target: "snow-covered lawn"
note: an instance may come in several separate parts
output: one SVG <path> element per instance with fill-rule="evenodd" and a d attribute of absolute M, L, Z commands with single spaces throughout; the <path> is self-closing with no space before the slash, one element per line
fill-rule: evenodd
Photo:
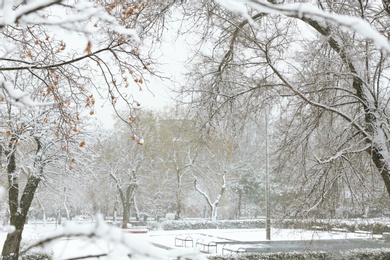
<path fill-rule="evenodd" d="M 175 237 L 179 235 L 184 235 L 193 239 L 193 244 L 187 242 L 187 247 L 196 246 L 197 239 L 202 238 L 206 238 L 210 241 L 229 241 L 233 240 L 246 242 L 255 241 L 266 241 L 264 229 L 207 229 L 203 230 L 187 230 L 165 231 L 150 231 L 145 234 L 133 234 L 127 233 L 123 235 L 133 241 L 145 240 L 162 247 L 155 250 L 166 250 L 160 248 L 175 248 Z M 78 256 L 95 255 L 103 254 L 113 251 L 113 245 L 106 241 L 100 239 L 96 240 L 89 240 L 81 238 L 63 238 L 52 243 L 48 249 L 54 253 L 55 259 L 66 259 Z M 363 234 L 339 232 L 315 231 L 280 229 L 272 229 L 271 238 L 274 241 L 299 240 L 338 239 L 363 239 L 372 238 L 371 234 Z M 29 244 L 42 238 L 53 232 L 57 232 L 64 227 L 47 224 L 45 227 L 41 224 L 27 224 L 23 236 L 23 244 Z M 217 245 L 217 254 L 222 254 L 222 250 L 223 244 Z M 5 233 L 0 233 L 0 240 L 2 244 L 5 238 Z M 209 251 L 215 255 L 215 249 Z"/>
<path fill-rule="evenodd" d="M 196 246 L 196 240 L 202 237 L 209 237 L 209 241 L 217 241 L 232 240 L 246 242 L 251 242 L 256 241 L 263 242 L 267 241 L 265 229 L 208 229 L 206 230 L 197 230 L 163 231 L 152 231 L 145 235 L 138 235 L 142 238 L 154 243 L 168 247 L 173 248 L 175 247 L 175 237 L 180 234 L 192 237 L 194 241 L 193 245 Z M 315 231 L 284 229 L 272 229 L 271 236 L 271 241 L 306 240 L 320 240 L 327 239 L 331 240 L 344 239 L 362 239 L 373 238 L 372 234 L 363 234 L 339 232 Z M 222 254 L 222 250 L 223 242 L 221 246 L 217 246 L 217 254 Z"/>

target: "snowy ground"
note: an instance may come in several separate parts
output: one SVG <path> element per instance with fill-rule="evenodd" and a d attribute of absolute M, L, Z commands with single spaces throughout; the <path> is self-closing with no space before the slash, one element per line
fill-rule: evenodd
<path fill-rule="evenodd" d="M 175 248 L 175 237 L 179 235 L 193 239 L 192 244 L 190 241 L 186 243 L 186 247 L 196 247 L 196 241 L 203 238 L 206 243 L 210 241 L 224 242 L 227 241 L 240 241 L 248 243 L 255 241 L 266 241 L 264 229 L 238 229 L 230 230 L 213 229 L 209 230 L 150 231 L 145 234 L 125 234 L 134 241 L 145 240 L 157 245 L 161 248 Z M 109 252 L 112 247 L 108 242 L 100 240 L 86 240 L 79 238 L 62 238 L 51 245 L 49 250 L 53 251 L 55 259 L 68 259 L 73 257 L 91 255 L 97 255 Z M 336 243 L 348 239 L 370 240 L 374 237 L 369 234 L 362 234 L 339 232 L 297 230 L 277 229 L 273 229 L 271 235 L 272 241 L 291 241 L 304 240 L 310 241 L 319 240 L 336 240 Z M 42 237 L 62 228 L 61 226 L 56 227 L 49 224 L 44 227 L 42 224 L 27 224 L 23 236 L 25 243 L 33 241 L 37 241 Z M 217 250 L 210 248 L 210 254 L 222 254 L 223 243 L 217 245 Z M 5 233 L 0 233 L 0 242 L 2 243 L 5 238 Z M 176 241 L 179 245 L 182 241 Z M 198 248 L 202 249 L 200 244 Z"/>

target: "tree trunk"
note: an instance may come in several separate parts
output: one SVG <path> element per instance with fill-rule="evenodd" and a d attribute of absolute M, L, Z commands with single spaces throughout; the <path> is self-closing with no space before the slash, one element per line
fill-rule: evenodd
<path fill-rule="evenodd" d="M 2 256 L 4 260 L 18 260 L 19 256 L 20 243 L 22 238 L 22 234 L 24 227 L 28 214 L 29 209 L 40 181 L 41 180 L 33 175 L 29 177 L 29 178 L 20 201 L 20 207 L 19 211 L 11 210 L 10 224 L 15 227 L 15 232 L 8 234 L 6 238 L 5 242 L 3 246 Z M 12 200 L 16 200 L 13 197 Z"/>
<path fill-rule="evenodd" d="M 126 229 L 130 219 L 130 205 L 129 192 L 129 187 L 128 187 L 125 195 L 122 189 L 119 189 L 120 198 L 122 203 L 123 212 L 122 217 L 123 215 L 122 222 L 122 229 Z"/>
<path fill-rule="evenodd" d="M 16 172 L 16 164 L 15 151 L 13 147 L 14 140 L 12 137 L 7 155 L 8 159 L 7 173 L 8 177 L 9 193 L 8 191 L 9 199 L 8 197 L 10 212 L 10 225 L 15 226 L 15 231 L 8 234 L 4 243 L 2 253 L 2 259 L 7 260 L 18 260 L 19 256 L 19 252 L 22 234 L 31 204 L 40 181 L 40 177 L 43 171 L 43 166 L 39 154 L 41 151 L 41 144 L 37 138 L 36 140 L 37 146 L 38 146 L 34 163 L 33 173 L 29 176 L 21 197 L 19 202 L 19 195 L 18 176 Z"/>
<path fill-rule="evenodd" d="M 368 151 L 371 155 L 373 161 L 375 165 L 379 171 L 386 188 L 387 192 L 389 195 L 390 197 L 390 172 L 389 165 L 385 158 L 384 158 L 382 153 L 381 153 L 376 149 L 372 148 L 374 149 L 369 149 Z"/>
<path fill-rule="evenodd" d="M 383 6 L 385 11 L 390 15 L 390 1 L 388 0 L 382 0 Z"/>
<path fill-rule="evenodd" d="M 71 220 L 70 213 L 70 211 L 67 205 L 67 193 L 66 195 L 67 190 L 65 186 L 64 188 L 64 199 L 63 203 L 66 214 L 66 218 L 67 220 Z"/>
<path fill-rule="evenodd" d="M 237 219 L 240 219 L 241 217 L 242 200 L 242 191 L 240 188 L 238 196 L 237 215 Z"/>
<path fill-rule="evenodd" d="M 132 199 L 132 204 L 134 207 L 134 209 L 137 222 L 138 221 L 140 220 L 140 216 L 138 207 L 137 200 L 135 194 L 134 195 Z"/>
<path fill-rule="evenodd" d="M 130 219 L 131 214 L 130 213 L 131 207 L 134 200 L 135 193 L 138 186 L 138 184 L 136 176 L 134 171 L 132 171 L 132 176 L 131 174 L 130 182 L 127 186 L 125 192 L 122 188 L 119 180 L 113 172 L 109 175 L 115 180 L 119 193 L 119 195 L 121 202 L 123 210 L 122 229 L 126 229 Z"/>
<path fill-rule="evenodd" d="M 218 211 L 218 207 L 214 205 L 212 206 L 211 207 L 211 219 L 213 222 L 217 221 Z"/>
<path fill-rule="evenodd" d="M 113 225 L 115 225 L 116 227 L 117 222 L 117 218 L 118 206 L 119 200 L 118 202 L 118 198 L 116 195 L 115 199 L 116 197 L 114 204 L 113 220 Z"/>
<path fill-rule="evenodd" d="M 5 153 L 7 157 L 8 162 L 7 169 L 8 182 L 9 188 L 8 192 L 9 198 L 8 200 L 10 213 L 10 225 L 13 225 L 15 228 L 15 232 L 7 234 L 5 242 L 3 246 L 2 255 L 2 259 L 13 259 L 17 260 L 18 256 L 21 239 L 21 235 L 23 230 L 23 224 L 20 230 L 21 225 L 19 220 L 17 211 L 18 205 L 18 198 L 19 194 L 18 181 L 16 170 L 16 164 L 15 151 L 12 143 L 16 141 L 14 138 L 11 138 L 9 145 L 9 150 L 6 150 Z"/>
<path fill-rule="evenodd" d="M 123 211 L 122 225 L 121 227 L 122 229 L 126 229 L 128 226 L 129 221 L 130 219 L 129 212 L 130 210 L 128 206 L 126 205 L 122 205 L 124 206 Z"/>
<path fill-rule="evenodd" d="M 7 234 L 7 236 L 3 246 L 2 255 L 2 259 L 7 260 L 18 260 L 19 256 L 20 243 L 21 243 L 23 228 L 24 230 L 24 223 L 25 223 L 22 217 L 22 216 L 16 216 L 12 217 L 11 218 L 11 225 L 15 226 L 15 231 L 12 233 Z"/>
<path fill-rule="evenodd" d="M 180 173 L 181 172 L 177 172 L 177 182 L 176 199 L 176 205 L 175 220 L 179 220 L 181 217 L 182 199 L 181 181 L 182 177 Z"/>
<path fill-rule="evenodd" d="M 36 189 L 38 187 L 40 179 L 33 176 L 30 176 L 28 180 L 27 184 L 24 190 L 20 203 L 20 211 L 11 210 L 10 219 L 10 224 L 15 227 L 15 232 L 8 234 L 4 243 L 3 248 L 2 255 L 3 259 L 17 260 L 19 256 L 19 252 L 20 244 L 22 238 L 22 234 L 32 200 L 33 200 Z M 11 197 L 9 200 L 15 203 L 15 198 L 17 204 L 17 198 Z"/>
<path fill-rule="evenodd" d="M 354 76 L 352 85 L 356 92 L 356 96 L 361 100 L 365 114 L 365 123 L 364 130 L 372 136 L 366 136 L 367 137 L 371 137 L 366 140 L 372 146 L 367 151 L 370 155 L 373 162 L 377 168 L 382 178 L 389 196 L 390 196 L 390 164 L 389 159 L 385 155 L 389 153 L 389 149 L 382 139 L 381 136 L 386 136 L 382 127 L 381 119 L 375 116 L 379 110 L 375 102 L 371 92 L 367 91 L 364 86 L 365 86 L 364 82 L 358 76 Z M 352 75 L 359 75 L 358 70 L 342 49 L 339 44 L 330 34 L 330 29 L 314 20 L 308 19 L 303 19 L 321 34 L 327 37 L 328 43 L 333 50 L 338 53 L 340 57 L 348 67 Z M 384 1 L 385 10 L 389 13 L 389 6 L 388 1 Z"/>
<path fill-rule="evenodd" d="M 198 177 L 194 176 L 194 186 L 197 191 L 204 197 L 211 210 L 211 219 L 212 221 L 216 221 L 217 220 L 218 208 L 219 203 L 226 189 L 226 177 L 225 179 L 226 172 L 222 175 L 223 183 L 219 193 L 215 201 L 213 202 L 211 202 L 210 197 L 203 191 L 198 187 L 197 182 L 197 178 Z"/>

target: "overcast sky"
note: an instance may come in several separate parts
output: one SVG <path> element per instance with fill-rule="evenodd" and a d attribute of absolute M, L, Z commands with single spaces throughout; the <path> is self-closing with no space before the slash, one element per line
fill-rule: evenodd
<path fill-rule="evenodd" d="M 175 85 L 180 84 L 180 81 L 183 76 L 185 62 L 187 58 L 187 48 L 184 40 L 180 39 L 176 39 L 175 35 L 171 35 L 169 31 L 175 32 L 175 30 L 170 30 L 165 33 L 165 38 L 160 47 L 155 51 L 154 56 L 161 65 L 157 69 L 164 77 L 171 78 L 172 81 L 165 79 L 160 79 L 156 77 L 147 78 L 148 83 L 147 84 L 148 88 L 145 87 L 141 92 L 135 87 L 133 94 L 135 98 L 141 105 L 141 107 L 150 109 L 159 110 L 170 106 L 174 106 L 174 103 L 172 99 L 173 93 L 169 90 L 174 87 L 174 83 L 172 82 L 179 82 Z M 110 104 L 108 103 L 103 106 L 99 103 L 96 107 L 96 115 L 103 123 L 105 127 L 113 128 L 114 121 L 114 111 Z"/>

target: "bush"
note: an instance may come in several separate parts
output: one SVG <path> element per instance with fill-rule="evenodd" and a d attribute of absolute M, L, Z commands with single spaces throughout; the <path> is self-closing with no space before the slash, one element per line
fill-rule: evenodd
<path fill-rule="evenodd" d="M 317 219 L 313 220 L 303 219 L 305 220 L 299 219 L 284 219 L 273 224 L 281 228 L 296 229 L 312 229 L 313 226 L 321 226 L 326 230 L 330 230 L 333 228 L 345 229 L 350 232 L 354 232 L 357 230 L 372 232 L 374 234 L 381 234 L 385 232 L 390 232 L 390 225 L 387 223 L 382 223 L 379 221 L 372 221 L 371 223 L 362 219 L 338 220 L 327 220 Z"/>
<path fill-rule="evenodd" d="M 278 253 L 267 253 L 249 254 L 243 253 L 231 255 L 221 256 L 209 256 L 208 259 L 213 260 L 328 260 L 335 259 L 331 252 L 282 252 Z M 342 254 L 342 260 L 386 260 L 390 259 L 390 248 L 382 248 L 378 249 L 356 249 L 347 251 Z"/>
<path fill-rule="evenodd" d="M 52 253 L 42 252 L 29 252 L 21 256 L 21 259 L 24 260 L 53 260 L 53 256 Z"/>
<path fill-rule="evenodd" d="M 386 260 L 390 259 L 390 249 L 388 248 L 382 248 L 378 249 L 357 249 L 348 251 L 343 254 L 343 259 L 346 260 Z"/>
<path fill-rule="evenodd" d="M 182 220 L 178 221 L 170 220 L 169 221 L 165 221 L 161 223 L 153 222 L 148 222 L 147 227 L 151 230 L 188 230 L 211 229 L 246 229 L 261 228 L 265 228 L 265 220 L 247 220 L 243 221 L 233 220 L 223 220 L 214 222 L 209 220 Z"/>
<path fill-rule="evenodd" d="M 315 259 L 322 260 L 330 260 L 334 259 L 333 254 L 325 252 L 282 252 L 278 253 L 272 253 L 250 254 L 239 254 L 227 256 L 213 256 L 207 258 L 213 260 L 311 260 Z"/>

